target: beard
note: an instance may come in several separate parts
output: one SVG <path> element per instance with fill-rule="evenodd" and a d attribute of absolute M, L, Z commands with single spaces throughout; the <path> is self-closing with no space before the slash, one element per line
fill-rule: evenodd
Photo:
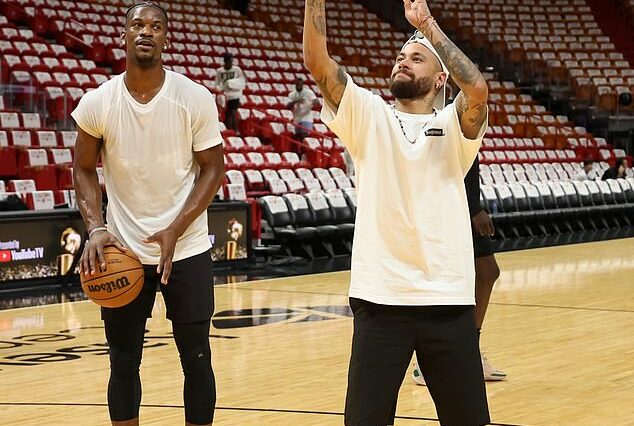
<path fill-rule="evenodd" d="M 390 83 L 389 89 L 396 99 L 415 99 L 423 97 L 429 94 L 433 89 L 432 79 L 429 77 L 414 78 L 410 73 L 400 72 L 410 77 L 410 80 L 405 81 L 401 80 L 395 80 L 396 75 L 393 76 Z"/>

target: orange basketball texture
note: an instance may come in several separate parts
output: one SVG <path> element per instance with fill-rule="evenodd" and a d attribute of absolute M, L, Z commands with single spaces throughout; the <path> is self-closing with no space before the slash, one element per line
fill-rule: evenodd
<path fill-rule="evenodd" d="M 80 278 L 82 288 L 86 295 L 93 301 L 101 306 L 111 308 L 118 308 L 126 305 L 136 298 L 143 286 L 144 280 L 144 273 L 143 266 L 137 257 L 130 250 L 122 251 L 114 246 L 108 246 L 104 248 L 104 255 L 106 262 L 106 270 L 103 272 L 97 270 L 95 274 L 88 276 L 81 273 Z"/>

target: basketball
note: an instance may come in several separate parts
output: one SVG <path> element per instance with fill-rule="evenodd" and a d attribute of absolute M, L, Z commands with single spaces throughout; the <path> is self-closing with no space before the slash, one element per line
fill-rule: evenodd
<path fill-rule="evenodd" d="M 137 297 L 144 283 L 144 273 L 143 266 L 137 257 L 130 250 L 122 251 L 114 246 L 108 246 L 104 248 L 104 255 L 106 262 L 106 267 L 104 272 L 97 270 L 95 274 L 89 276 L 82 273 L 80 277 L 82 288 L 87 297 L 102 307 L 115 308 L 125 306 Z"/>

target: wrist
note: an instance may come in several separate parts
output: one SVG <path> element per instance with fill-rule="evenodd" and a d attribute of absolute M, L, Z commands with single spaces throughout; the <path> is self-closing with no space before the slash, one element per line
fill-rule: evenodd
<path fill-rule="evenodd" d="M 428 34 L 430 30 L 435 23 L 436 22 L 432 15 L 430 14 L 421 20 L 417 29 L 424 35 L 429 39 Z"/>
<path fill-rule="evenodd" d="M 167 231 L 172 233 L 176 235 L 177 238 L 181 236 L 185 231 L 186 230 L 186 226 L 176 221 L 175 221 L 166 228 Z"/>
<path fill-rule="evenodd" d="M 89 230 L 88 235 L 88 239 L 91 239 L 95 234 L 103 232 L 107 232 L 107 230 L 106 226 L 98 226 Z"/>

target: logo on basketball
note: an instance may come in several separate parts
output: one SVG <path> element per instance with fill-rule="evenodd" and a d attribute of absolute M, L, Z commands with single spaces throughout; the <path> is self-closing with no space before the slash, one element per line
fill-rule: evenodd
<path fill-rule="evenodd" d="M 104 249 L 104 256 L 106 263 L 106 267 L 104 271 L 97 271 L 93 274 L 89 275 L 81 274 L 80 279 L 83 290 L 90 299 L 101 306 L 111 308 L 118 308 L 126 305 L 136 298 L 143 286 L 144 278 L 143 266 L 137 257 L 130 250 L 122 251 L 113 246 L 109 246 Z"/>
<path fill-rule="evenodd" d="M 110 294 L 114 289 L 119 290 L 130 285 L 130 281 L 129 281 L 127 276 L 123 276 L 113 281 L 101 283 L 102 284 L 90 284 L 87 286 L 90 292 L 94 293 L 98 293 L 101 291 L 105 291 Z"/>

